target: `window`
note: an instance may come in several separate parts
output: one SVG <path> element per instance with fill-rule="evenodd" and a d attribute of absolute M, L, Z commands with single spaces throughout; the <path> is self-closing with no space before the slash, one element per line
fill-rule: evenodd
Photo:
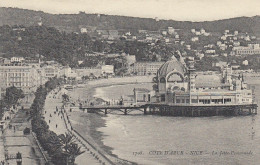
<path fill-rule="evenodd" d="M 210 104 L 210 100 L 208 99 L 201 99 L 200 98 L 199 103 L 207 104 Z"/>
<path fill-rule="evenodd" d="M 190 100 L 193 102 L 191 103 L 198 103 L 198 101 L 199 100 L 195 99 Z"/>
<path fill-rule="evenodd" d="M 161 83 L 165 83 L 165 78 L 163 76 L 160 80 Z"/>
<path fill-rule="evenodd" d="M 186 103 L 190 103 L 190 99 L 186 99 Z"/>
<path fill-rule="evenodd" d="M 164 102 L 165 102 L 165 94 L 162 94 L 161 97 L 161 101 Z"/>
<path fill-rule="evenodd" d="M 231 98 L 226 98 L 228 99 L 224 99 L 224 103 L 229 102 L 231 102 Z"/>
<path fill-rule="evenodd" d="M 180 99 L 176 99 L 176 103 L 180 103 L 181 102 Z"/>

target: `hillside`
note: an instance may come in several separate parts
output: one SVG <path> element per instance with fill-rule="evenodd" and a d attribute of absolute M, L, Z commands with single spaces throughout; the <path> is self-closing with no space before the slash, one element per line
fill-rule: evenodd
<path fill-rule="evenodd" d="M 80 25 L 87 26 L 94 26 L 100 29 L 126 29 L 134 32 L 141 29 L 150 30 L 155 31 L 160 29 L 164 29 L 170 26 L 176 29 L 180 29 L 189 30 L 193 28 L 198 29 L 203 28 L 207 31 L 214 32 L 222 32 L 226 29 L 233 30 L 237 30 L 241 32 L 248 32 L 260 37 L 260 16 L 250 17 L 241 17 L 222 20 L 215 21 L 197 22 L 167 20 L 155 21 L 155 19 L 147 18 L 142 18 L 121 16 L 88 14 L 81 12 L 78 14 L 51 14 L 45 13 L 41 11 L 35 11 L 23 9 L 13 8 L 0 8 L 0 26 L 5 25 L 21 25 L 30 26 L 35 24 L 40 21 L 46 26 L 50 26 L 67 32 L 78 31 Z"/>

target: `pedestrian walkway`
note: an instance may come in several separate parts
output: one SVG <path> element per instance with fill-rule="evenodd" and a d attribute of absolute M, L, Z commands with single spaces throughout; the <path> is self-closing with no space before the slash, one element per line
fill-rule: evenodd
<path fill-rule="evenodd" d="M 62 101 L 62 96 L 60 96 L 64 93 L 59 92 L 58 93 L 56 89 L 48 94 L 45 102 L 44 113 L 43 111 L 45 120 L 48 123 L 49 127 L 50 130 L 53 131 L 59 135 L 59 134 L 63 134 L 68 133 L 63 117 L 63 116 L 61 113 L 61 108 L 63 104 Z M 85 151 L 85 152 L 76 158 L 75 163 L 79 165 L 87 165 L 85 164 L 94 165 L 100 165 L 99 161 L 94 158 L 93 155 L 90 154 L 90 151 L 85 150 L 83 145 L 77 141 L 76 142 L 77 144 L 82 147 L 81 149 Z"/>
<path fill-rule="evenodd" d="M 3 143 L 5 150 L 5 154 L 9 157 L 15 158 L 18 152 L 22 153 L 22 164 L 31 165 L 45 165 L 45 161 L 34 139 L 33 138 L 31 133 L 25 136 L 23 132 L 25 128 L 31 128 L 30 124 L 27 120 L 27 119 L 26 115 L 24 111 L 19 111 L 15 117 L 14 117 L 10 123 L 11 126 L 4 131 L 3 142 Z M 6 161 L 8 161 L 9 165 L 15 165 L 17 164 L 16 159 L 10 159 Z"/>

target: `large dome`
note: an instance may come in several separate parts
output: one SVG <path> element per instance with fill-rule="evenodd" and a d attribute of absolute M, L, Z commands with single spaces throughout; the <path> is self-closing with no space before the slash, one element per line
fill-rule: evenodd
<path fill-rule="evenodd" d="M 180 62 L 173 56 L 171 60 L 169 61 L 168 61 L 162 65 L 159 69 L 157 73 L 157 77 L 165 77 L 171 72 L 174 70 L 177 72 L 178 72 L 184 76 L 184 75 L 186 71 L 186 69 L 184 65 Z"/>

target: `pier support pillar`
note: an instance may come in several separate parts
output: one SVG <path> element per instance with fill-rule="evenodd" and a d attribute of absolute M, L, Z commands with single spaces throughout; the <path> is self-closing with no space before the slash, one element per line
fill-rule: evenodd
<path fill-rule="evenodd" d="M 217 117 L 219 115 L 219 111 L 216 107 L 215 113 Z"/>
<path fill-rule="evenodd" d="M 159 107 L 160 114 L 162 117 L 163 113 L 162 107 Z"/>
<path fill-rule="evenodd" d="M 252 112 L 252 109 L 250 107 L 249 109 L 249 113 L 251 116 Z"/>
<path fill-rule="evenodd" d="M 124 109 L 124 115 L 127 115 L 127 109 Z"/>
<path fill-rule="evenodd" d="M 238 116 L 239 112 L 238 113 L 238 109 L 234 109 L 234 115 Z"/>
<path fill-rule="evenodd" d="M 144 115 L 148 114 L 147 113 L 147 107 L 144 107 Z"/>
<path fill-rule="evenodd" d="M 192 108 L 191 113 L 192 118 L 194 115 L 194 110 Z"/>
<path fill-rule="evenodd" d="M 107 109 L 105 109 L 105 114 L 107 114 Z"/>

